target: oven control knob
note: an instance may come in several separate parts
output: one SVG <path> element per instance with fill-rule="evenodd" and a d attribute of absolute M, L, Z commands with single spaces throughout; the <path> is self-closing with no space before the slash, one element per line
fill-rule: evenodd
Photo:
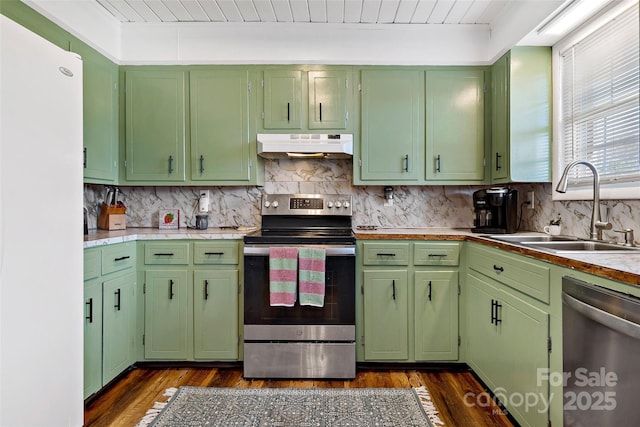
<path fill-rule="evenodd" d="M 277 208 L 279 204 L 278 201 L 273 201 L 271 204 L 273 208 Z"/>
<path fill-rule="evenodd" d="M 267 200 L 267 201 L 264 202 L 264 206 L 267 208 L 269 208 L 271 206 L 271 202 Z"/>
<path fill-rule="evenodd" d="M 336 208 L 340 208 L 342 205 L 343 204 L 339 201 L 337 201 L 336 203 L 335 201 L 335 206 Z"/>
<path fill-rule="evenodd" d="M 350 204 L 348 201 L 344 201 L 343 203 L 343 207 L 346 208 L 347 208 L 351 205 Z"/>
<path fill-rule="evenodd" d="M 334 205 L 333 202 L 329 201 L 327 204 L 328 208 L 333 208 Z"/>

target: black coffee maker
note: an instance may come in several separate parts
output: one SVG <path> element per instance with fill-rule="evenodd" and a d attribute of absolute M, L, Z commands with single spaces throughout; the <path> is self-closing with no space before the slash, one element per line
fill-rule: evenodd
<path fill-rule="evenodd" d="M 501 187 L 491 187 L 493 188 L 479 190 L 473 193 L 473 201 L 475 217 L 472 232 L 477 233 L 500 234 L 508 234 L 517 232 L 517 190 Z"/>

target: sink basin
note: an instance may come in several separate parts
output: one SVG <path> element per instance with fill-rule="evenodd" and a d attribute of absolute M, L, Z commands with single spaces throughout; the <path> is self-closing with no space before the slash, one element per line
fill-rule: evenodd
<path fill-rule="evenodd" d="M 631 247 L 610 243 L 582 240 L 575 240 L 571 241 L 552 241 L 544 242 L 540 241 L 536 242 L 520 242 L 525 246 L 526 246 L 543 250 L 548 250 L 557 253 L 579 253 L 592 252 L 597 253 L 620 252 L 640 252 L 640 247 Z"/>
<path fill-rule="evenodd" d="M 614 243 L 610 243 L 586 240 L 571 236 L 531 235 L 491 235 L 486 237 L 499 241 L 507 242 L 554 253 L 633 253 L 635 252 L 640 253 L 640 247 L 632 247 L 619 245 Z"/>
<path fill-rule="evenodd" d="M 568 241 L 570 242 L 579 241 L 579 239 L 575 237 L 569 236 L 536 235 L 535 235 L 491 235 L 486 237 L 496 240 L 512 243 L 523 243 L 521 244 L 532 242 L 552 242 L 559 241 L 561 242 Z"/>

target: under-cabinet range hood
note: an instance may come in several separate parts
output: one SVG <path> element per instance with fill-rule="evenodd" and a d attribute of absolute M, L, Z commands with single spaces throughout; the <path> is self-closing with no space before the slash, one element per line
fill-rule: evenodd
<path fill-rule="evenodd" d="M 264 158 L 274 159 L 279 158 L 314 158 L 337 159 L 348 159 L 352 158 L 353 152 L 353 134 L 257 134 L 257 151 L 258 155 Z"/>

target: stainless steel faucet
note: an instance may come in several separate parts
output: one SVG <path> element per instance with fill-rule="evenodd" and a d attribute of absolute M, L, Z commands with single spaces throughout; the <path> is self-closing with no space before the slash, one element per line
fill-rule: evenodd
<path fill-rule="evenodd" d="M 556 188 L 556 192 L 565 193 L 567 188 L 569 171 L 576 165 L 581 164 L 586 166 L 593 172 L 593 206 L 591 220 L 590 240 L 603 240 L 602 234 L 603 230 L 611 230 L 613 224 L 601 221 L 600 198 L 600 181 L 599 174 L 595 166 L 590 162 L 582 160 L 577 160 L 568 164 L 565 168 Z"/>

